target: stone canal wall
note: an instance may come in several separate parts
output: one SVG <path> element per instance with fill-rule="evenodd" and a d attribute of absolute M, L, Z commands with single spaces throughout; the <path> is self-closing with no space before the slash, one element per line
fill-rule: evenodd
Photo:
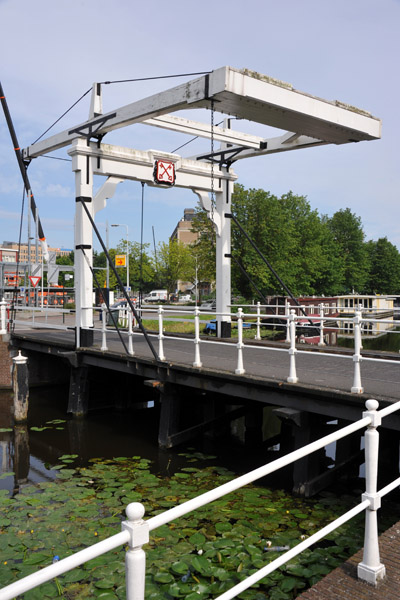
<path fill-rule="evenodd" d="M 9 338 L 8 334 L 0 336 L 0 389 L 8 389 L 12 388 L 12 360 L 10 355 Z"/>

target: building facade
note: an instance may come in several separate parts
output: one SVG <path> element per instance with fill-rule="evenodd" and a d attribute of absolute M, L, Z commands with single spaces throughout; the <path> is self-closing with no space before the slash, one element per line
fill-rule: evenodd
<path fill-rule="evenodd" d="M 38 246 L 38 256 L 36 256 L 36 243 L 31 244 L 30 251 L 30 260 L 29 262 L 28 247 L 28 243 L 21 243 L 20 247 L 17 242 L 4 241 L 2 250 L 13 250 L 17 252 L 19 247 L 19 261 L 20 263 L 37 262 L 41 262 L 42 258 L 42 247 L 40 243 Z M 47 247 L 49 252 L 55 252 L 57 257 L 62 256 L 67 256 L 71 253 L 72 249 L 67 249 Z"/>

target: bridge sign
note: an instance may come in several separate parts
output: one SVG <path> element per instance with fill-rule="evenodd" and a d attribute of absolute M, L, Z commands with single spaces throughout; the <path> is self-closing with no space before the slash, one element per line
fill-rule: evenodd
<path fill-rule="evenodd" d="M 175 165 L 173 162 L 162 160 L 156 160 L 154 168 L 154 181 L 158 184 L 171 185 L 171 186 L 175 184 Z"/>
<path fill-rule="evenodd" d="M 29 278 L 33 287 L 36 287 L 39 282 L 41 279 L 41 277 L 39 276 L 29 276 Z"/>

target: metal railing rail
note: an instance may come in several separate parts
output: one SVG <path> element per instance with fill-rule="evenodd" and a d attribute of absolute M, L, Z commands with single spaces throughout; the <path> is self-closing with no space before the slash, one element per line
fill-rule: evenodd
<path fill-rule="evenodd" d="M 400 477 L 377 492 L 377 481 L 379 434 L 377 429 L 381 424 L 382 418 L 400 409 L 400 401 L 378 412 L 378 401 L 369 399 L 366 403 L 366 410 L 361 419 L 306 446 L 209 491 L 172 508 L 147 520 L 143 520 L 145 509 L 143 505 L 136 502 L 128 505 L 126 512 L 128 520 L 121 523 L 122 531 L 102 541 L 5 587 L 0 592 L 0 600 L 9 600 L 76 567 L 121 545 L 129 544 L 125 559 L 127 600 L 143 600 L 145 589 L 145 553 L 142 546 L 149 541 L 149 532 L 261 478 L 266 476 L 324 447 L 366 427 L 365 439 L 366 491 L 362 496 L 360 503 L 326 526 L 241 582 L 220 596 L 215 600 L 229 600 L 234 597 L 284 564 L 358 514 L 365 511 L 365 527 L 363 560 L 358 566 L 358 577 L 374 585 L 385 576 L 385 567 L 380 562 L 377 523 L 377 511 L 382 497 L 400 485 Z"/>
<path fill-rule="evenodd" d="M 231 347 L 235 345 L 237 352 L 237 361 L 234 371 L 235 375 L 243 375 L 245 371 L 245 361 L 244 352 L 255 348 L 271 352 L 283 352 L 289 354 L 289 371 L 286 381 L 290 383 L 298 383 L 296 359 L 297 355 L 309 355 L 315 351 L 309 345 L 307 350 L 301 349 L 301 344 L 296 344 L 297 336 L 296 327 L 300 326 L 304 331 L 304 317 L 296 314 L 295 309 L 291 309 L 289 314 L 280 316 L 281 320 L 286 321 L 286 342 L 290 347 L 278 348 L 274 346 L 257 345 L 245 343 L 243 334 L 244 322 L 251 320 L 256 324 L 255 340 L 260 339 L 261 318 L 259 305 L 257 305 L 257 313 L 244 313 L 240 306 L 237 313 L 213 313 L 214 317 L 221 316 L 231 320 L 236 319 L 238 334 L 237 343 L 200 338 L 201 310 L 196 306 L 193 311 L 174 309 L 166 309 L 162 306 L 141 310 L 140 312 L 154 313 L 158 324 L 158 334 L 147 333 L 148 337 L 158 337 L 158 355 L 160 362 L 168 361 L 164 345 L 164 320 L 170 312 L 194 317 L 194 336 L 188 337 L 180 337 L 168 334 L 168 340 L 179 340 L 194 344 L 194 359 L 192 365 L 196 368 L 202 368 L 203 364 L 201 360 L 201 345 L 213 343 Z M 354 317 L 337 317 L 338 321 L 350 323 L 353 329 L 354 339 L 354 350 L 342 353 L 324 352 L 319 356 L 326 358 L 340 358 L 353 361 L 353 384 L 350 389 L 351 393 L 359 394 L 364 392 L 361 375 L 361 362 L 400 365 L 400 361 L 395 359 L 366 356 L 362 354 L 362 325 L 371 319 L 363 319 L 361 312 L 357 311 Z M 126 323 L 128 340 L 127 353 L 132 356 L 135 354 L 134 343 L 134 336 L 143 334 L 134 331 L 134 317 L 130 308 L 120 309 L 117 320 L 121 317 Z M 98 309 L 102 311 L 101 344 L 101 351 L 108 351 L 107 336 L 115 330 L 107 328 L 107 309 L 103 306 Z M 33 315 L 31 327 L 67 330 L 69 326 L 35 320 Z M 323 309 L 321 307 L 321 314 L 312 318 L 320 321 L 318 346 L 325 346 L 324 335 L 326 330 Z M 0 304 L 0 331 L 7 330 L 7 318 L 3 300 Z M 69 309 L 52 309 L 46 308 L 44 312 L 70 312 Z M 34 315 L 39 309 L 25 308 Z M 14 323 L 27 324 L 18 320 Z M 122 343 L 121 331 L 119 331 Z"/>

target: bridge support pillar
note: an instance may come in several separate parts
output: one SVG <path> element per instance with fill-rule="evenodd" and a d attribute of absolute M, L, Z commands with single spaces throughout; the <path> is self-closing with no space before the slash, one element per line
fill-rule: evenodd
<path fill-rule="evenodd" d="M 72 166 L 75 176 L 76 207 L 75 212 L 75 237 L 74 256 L 75 260 L 76 312 L 76 348 L 92 345 L 91 329 L 93 328 L 93 276 L 92 272 L 93 262 L 93 242 L 92 227 L 82 203 L 84 203 L 93 219 L 95 213 L 93 199 L 93 176 L 92 159 L 88 153 L 88 144 L 85 138 L 79 138 L 73 141 L 71 152 L 72 160 Z"/>
<path fill-rule="evenodd" d="M 14 422 L 19 423 L 26 422 L 28 415 L 29 395 L 28 362 L 28 358 L 21 355 L 21 350 L 17 356 L 13 358 L 13 384 L 14 406 Z"/>
<path fill-rule="evenodd" d="M 172 384 L 164 383 L 159 387 L 160 393 L 161 408 L 160 417 L 158 441 L 160 448 L 169 448 L 173 446 L 173 443 L 171 438 L 173 434 L 178 432 L 179 416 L 179 405 L 180 401 L 175 388 Z"/>
<path fill-rule="evenodd" d="M 320 420 L 317 416 L 306 412 L 288 408 L 280 408 L 273 411 L 282 421 L 281 436 L 281 452 L 285 454 L 305 446 L 317 438 L 320 432 Z M 320 450 L 311 454 L 310 455 L 295 462 L 293 466 L 293 493 L 300 496 L 309 497 L 316 493 L 324 486 L 318 487 L 318 476 L 320 473 L 321 465 L 323 465 L 324 451 Z"/>
<path fill-rule="evenodd" d="M 78 418 L 83 417 L 88 413 L 88 393 L 89 389 L 88 380 L 88 367 L 84 366 L 79 366 L 77 367 L 71 367 L 70 376 L 70 381 L 68 405 L 67 412 L 73 414 L 73 416 Z"/>

